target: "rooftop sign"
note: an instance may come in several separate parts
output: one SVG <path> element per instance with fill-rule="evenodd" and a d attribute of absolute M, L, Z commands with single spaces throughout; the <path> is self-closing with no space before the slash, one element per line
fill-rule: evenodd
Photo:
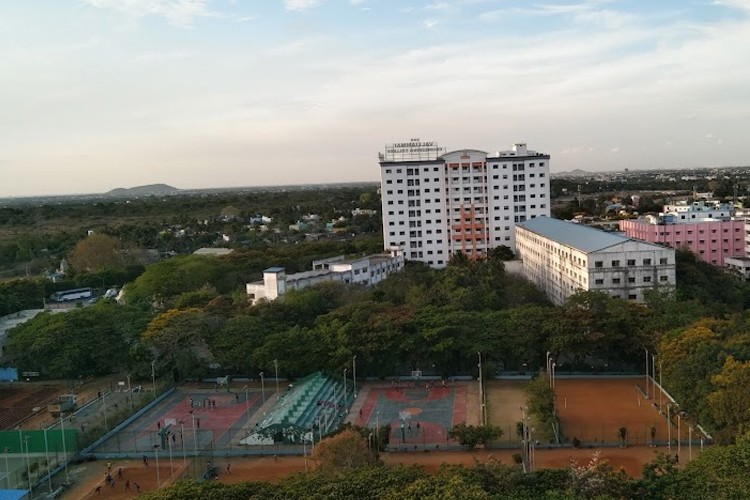
<path fill-rule="evenodd" d="M 430 141 L 422 141 L 418 139 L 411 139 L 407 142 L 403 142 L 386 145 L 384 153 L 380 153 L 379 157 L 381 161 L 398 161 L 433 160 L 445 152 L 444 148 L 439 147 L 437 143 Z"/>

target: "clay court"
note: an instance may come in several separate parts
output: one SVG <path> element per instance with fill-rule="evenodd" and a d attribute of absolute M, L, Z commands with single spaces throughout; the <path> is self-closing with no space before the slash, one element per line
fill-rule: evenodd
<path fill-rule="evenodd" d="M 647 445 L 651 443 L 650 430 L 652 426 L 656 428 L 656 442 L 666 442 L 668 434 L 668 427 L 665 419 L 658 411 L 651 399 L 647 399 L 637 390 L 636 385 L 642 382 L 642 378 L 619 378 L 607 379 L 603 378 L 569 379 L 557 378 L 555 386 L 557 411 L 564 442 L 576 438 L 585 443 L 619 443 L 618 431 L 621 426 L 627 428 L 627 442 L 631 445 Z M 673 438 L 677 437 L 674 431 Z"/>
<path fill-rule="evenodd" d="M 520 438 L 516 431 L 516 423 L 522 420 L 522 413 L 521 408 L 526 405 L 526 396 L 524 390 L 529 381 L 523 380 L 488 380 L 485 385 L 487 408 L 487 420 L 489 424 L 499 426 L 504 433 L 498 444 L 511 445 L 520 445 Z"/>

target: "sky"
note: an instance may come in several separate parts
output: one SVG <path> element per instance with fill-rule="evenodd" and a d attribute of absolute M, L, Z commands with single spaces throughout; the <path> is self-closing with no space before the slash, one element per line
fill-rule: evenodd
<path fill-rule="evenodd" d="M 515 142 L 526 142 L 531 149 L 550 154 L 552 173 L 580 168 L 588 171 L 750 165 L 750 0 L 45 0 L 4 1 L 0 13 L 0 196 L 88 193 L 155 183 L 191 188 L 367 181 L 379 180 L 378 154 L 387 144 L 415 138 L 436 142 L 448 149 L 506 150 Z"/>

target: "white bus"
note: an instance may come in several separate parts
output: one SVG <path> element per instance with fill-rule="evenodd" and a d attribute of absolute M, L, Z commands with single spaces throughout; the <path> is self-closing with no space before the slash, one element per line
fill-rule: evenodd
<path fill-rule="evenodd" d="M 50 300 L 57 302 L 64 302 L 73 301 L 81 299 L 91 298 L 93 294 L 91 288 L 78 288 L 80 289 L 75 289 L 60 291 L 54 293 L 50 296 Z"/>

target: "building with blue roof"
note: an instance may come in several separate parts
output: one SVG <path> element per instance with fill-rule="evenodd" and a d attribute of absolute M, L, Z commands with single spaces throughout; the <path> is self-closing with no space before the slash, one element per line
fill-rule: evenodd
<path fill-rule="evenodd" d="M 522 260 L 524 275 L 544 291 L 553 303 L 560 305 L 569 297 L 579 291 L 600 291 L 619 298 L 642 302 L 646 291 L 657 288 L 672 291 L 676 284 L 674 249 L 629 238 L 618 233 L 611 233 L 580 224 L 547 217 L 538 217 L 516 224 L 516 248 L 518 257 Z"/>

